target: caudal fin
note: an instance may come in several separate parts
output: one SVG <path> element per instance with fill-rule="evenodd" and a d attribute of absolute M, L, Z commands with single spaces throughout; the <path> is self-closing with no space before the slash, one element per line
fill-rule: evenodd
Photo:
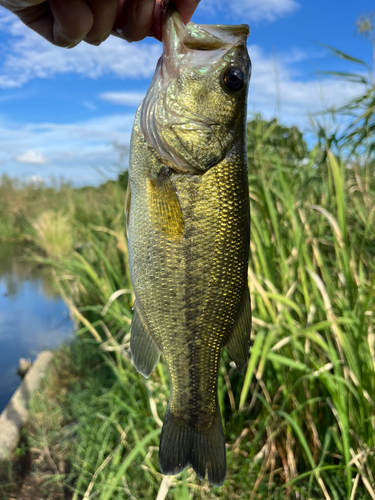
<path fill-rule="evenodd" d="M 207 473 L 209 483 L 215 486 L 220 486 L 224 483 L 226 475 L 226 463 L 225 440 L 221 420 L 220 410 L 217 406 L 217 412 L 214 423 L 210 427 L 204 428 L 197 428 L 180 421 L 168 409 L 166 414 L 160 439 L 159 460 L 160 468 L 162 473 L 168 475 L 174 475 L 182 471 L 187 465 L 191 465 L 199 478 L 203 480 Z"/>

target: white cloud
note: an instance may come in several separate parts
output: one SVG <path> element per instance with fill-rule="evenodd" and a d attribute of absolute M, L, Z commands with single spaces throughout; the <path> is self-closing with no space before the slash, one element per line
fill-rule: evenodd
<path fill-rule="evenodd" d="M 20 155 L 15 158 L 18 163 L 30 164 L 39 165 L 45 164 L 49 161 L 48 160 L 44 155 L 43 153 L 39 151 L 30 150 Z"/>
<path fill-rule="evenodd" d="M 32 184 L 42 184 L 46 181 L 45 180 L 42 176 L 38 175 L 31 175 L 25 179 L 27 183 Z"/>
<path fill-rule="evenodd" d="M 56 123 L 15 123 L 0 115 L 0 172 L 22 172 L 26 176 L 49 176 L 53 173 L 57 176 L 63 175 L 78 182 L 94 178 L 92 165 L 106 171 L 113 169 L 120 157 L 113 144 L 129 144 L 135 111 L 124 114 L 114 114 L 66 124 Z M 0 8 L 0 29 L 7 35 L 0 49 L 0 88 L 17 88 L 34 78 L 51 78 L 62 73 L 74 73 L 84 77 L 96 78 L 110 73 L 120 78 L 144 78 L 152 75 L 162 46 L 156 43 L 143 42 L 132 45 L 112 37 L 98 48 L 83 44 L 71 50 L 57 49 L 22 25 L 16 18 Z M 280 54 L 276 59 L 257 45 L 253 45 L 248 48 L 254 66 L 249 95 L 249 111 L 259 112 L 269 120 L 277 114 L 280 121 L 288 125 L 296 124 L 302 129 L 306 129 L 308 122 L 307 113 L 316 113 L 355 95 L 358 91 L 358 85 L 343 82 L 327 77 L 320 80 L 299 71 L 301 61 L 317 56 L 292 48 L 285 54 Z M 294 0 L 264 0 L 259 6 L 259 0 L 242 0 L 241 9 L 254 19 L 274 20 L 277 16 L 286 15 L 299 6 Z M 99 94 L 100 99 L 126 106 L 138 105 L 145 94 L 138 92 L 107 92 Z M 99 102 L 83 101 L 83 105 L 92 110 L 100 109 Z M 225 3 L 234 12 L 240 9 L 240 2 Z M 19 98 L 20 91 L 14 90 L 11 95 L 3 98 Z M 214 5 L 212 0 L 207 0 L 207 5 Z M 104 78 L 101 87 L 106 83 Z"/>
<path fill-rule="evenodd" d="M 42 153 L 43 158 L 48 158 L 48 164 L 23 164 L 22 169 L 23 175 L 38 175 L 49 178 L 52 174 L 67 177 L 79 183 L 84 181 L 83 176 L 93 176 L 93 166 L 114 174 L 119 160 L 119 154 L 114 147 L 114 143 L 128 145 L 134 120 L 134 112 L 114 114 L 68 124 L 52 123 L 15 123 L 0 117 L 0 172 L 7 171 L 21 172 L 19 164 L 14 159 L 21 152 L 33 152 L 34 163 L 38 157 L 37 153 Z M 357 93 L 358 88 L 355 84 L 345 83 L 329 78 L 325 78 L 319 81 L 313 77 L 302 80 L 303 75 L 296 71 L 297 65 L 280 55 L 276 61 L 271 55 L 265 53 L 259 46 L 249 46 L 249 52 L 253 62 L 253 72 L 249 94 L 249 111 L 259 112 L 267 119 L 271 119 L 279 108 L 280 112 L 278 117 L 282 123 L 299 126 L 303 131 L 308 125 L 307 112 L 314 113 L 353 96 Z M 117 97 L 122 96 L 123 102 L 134 97 L 134 93 L 118 93 Z M 302 58 L 304 54 L 300 54 L 298 60 Z M 112 93 L 104 91 L 104 95 Z"/>
<path fill-rule="evenodd" d="M 134 44 L 130 44 L 115 37 L 110 37 L 105 43 L 98 47 L 82 43 L 70 50 L 55 47 L 25 26 L 14 16 L 9 15 L 4 9 L 0 8 L 0 26 L 7 35 L 7 41 L 3 43 L 2 54 L 0 61 L 0 88 L 13 88 L 20 87 L 33 78 L 51 78 L 59 74 L 72 73 L 91 78 L 96 78 L 108 74 L 113 74 L 121 78 L 143 78 L 152 76 L 157 60 L 161 53 L 162 48 L 160 43 L 145 41 Z"/>
<path fill-rule="evenodd" d="M 289 125 L 296 124 L 304 130 L 308 124 L 308 114 L 327 110 L 331 106 L 344 101 L 356 95 L 359 90 L 357 84 L 337 80 L 333 78 L 323 78 L 319 80 L 315 77 L 306 78 L 305 74 L 298 72 L 293 64 L 293 58 L 281 55 L 276 58 L 265 54 L 259 46 L 252 45 L 248 48 L 253 66 L 249 95 L 249 110 L 260 113 L 268 119 L 278 115 L 280 121 Z M 298 60 L 302 59 L 302 53 L 298 53 Z"/>
<path fill-rule="evenodd" d="M 237 17 L 245 20 L 245 22 L 258 21 L 265 21 L 272 22 L 279 18 L 289 14 L 291 14 L 300 8 L 299 3 L 295 0 L 243 0 L 239 1 L 207 0 L 202 5 L 203 9 L 208 9 L 212 11 L 221 10 L 227 11 L 229 8 L 233 14 Z"/>
<path fill-rule="evenodd" d="M 0 30 L 5 31 L 6 28 L 14 22 L 14 15 L 10 13 L 11 12 L 6 9 L 0 6 Z"/>
<path fill-rule="evenodd" d="M 249 95 L 249 110 L 260 113 L 270 119 L 279 113 L 279 118 L 283 123 L 291 125 L 296 124 L 304 130 L 309 123 L 308 114 L 315 113 L 326 110 L 331 106 L 344 101 L 356 95 L 358 91 L 358 85 L 340 81 L 336 79 L 326 77 L 319 80 L 313 75 L 307 75 L 296 69 L 302 61 L 309 60 L 322 56 L 320 52 L 306 53 L 293 47 L 286 53 L 275 56 L 264 52 L 261 47 L 253 45 L 248 48 L 253 66 Z M 120 104 L 137 106 L 144 96 L 144 93 L 122 92 L 103 92 L 99 98 Z"/>
<path fill-rule="evenodd" d="M 146 93 L 138 92 L 106 92 L 101 94 L 100 95 L 100 99 L 108 101 L 117 104 L 129 106 L 138 107 L 140 103 L 143 99 Z"/>
<path fill-rule="evenodd" d="M 27 176 L 38 175 L 46 179 L 53 175 L 57 177 L 62 176 L 80 184 L 84 181 L 83 176 L 95 177 L 94 169 L 98 168 L 112 176 L 118 171 L 119 155 L 113 144 L 129 144 L 134 120 L 134 113 L 128 114 L 109 115 L 71 124 L 45 123 L 31 123 L 27 124 L 15 123 L 0 119 L 0 173 L 5 172 Z M 48 163 L 42 163 L 42 158 L 48 158 Z M 19 151 L 27 152 L 22 154 L 17 157 Z M 22 169 L 19 160 L 23 160 Z"/>

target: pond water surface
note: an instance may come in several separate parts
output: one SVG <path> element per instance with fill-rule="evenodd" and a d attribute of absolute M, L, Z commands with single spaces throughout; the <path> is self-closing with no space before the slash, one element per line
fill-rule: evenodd
<path fill-rule="evenodd" d="M 29 358 L 33 361 L 39 352 L 45 349 L 55 348 L 72 334 L 74 327 L 67 307 L 54 288 L 52 278 L 48 270 L 33 263 L 20 260 L 25 254 L 25 248 L 18 244 L 0 242 L 0 412 L 5 407 L 20 381 L 17 371 L 19 358 Z"/>

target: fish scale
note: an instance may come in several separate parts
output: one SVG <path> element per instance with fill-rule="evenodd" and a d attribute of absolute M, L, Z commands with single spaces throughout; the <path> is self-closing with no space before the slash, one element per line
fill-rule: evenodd
<path fill-rule="evenodd" d="M 127 215 L 131 277 L 135 294 L 134 318 L 131 327 L 131 345 L 132 359 L 138 371 L 149 377 L 163 352 L 170 375 L 171 395 L 161 435 L 159 457 L 161 471 L 166 474 L 176 474 L 190 463 L 201 479 L 207 474 L 211 484 L 221 485 L 226 477 L 225 445 L 217 393 L 217 382 L 221 351 L 225 345 L 241 371 L 245 369 L 249 352 L 251 318 L 247 276 L 249 244 L 249 202 L 245 145 L 246 98 L 250 65 L 245 44 L 248 27 L 200 27 L 199 39 L 195 41 L 188 36 L 196 26 L 184 27 L 176 12 L 168 12 L 163 29 L 164 52 L 147 95 L 137 113 L 132 135 L 127 204 Z M 245 77 L 242 87 L 235 93 L 225 88 L 222 75 L 233 67 Z M 213 51 L 203 72 L 201 66 L 206 56 L 199 55 L 196 68 L 194 56 L 200 51 L 200 43 L 206 53 Z M 202 110 L 202 102 L 208 105 Z"/>

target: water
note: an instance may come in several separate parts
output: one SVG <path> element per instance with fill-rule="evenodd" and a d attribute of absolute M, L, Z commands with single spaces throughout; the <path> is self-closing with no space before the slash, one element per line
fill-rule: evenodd
<path fill-rule="evenodd" d="M 73 330 L 73 324 L 66 306 L 56 291 L 53 286 L 53 280 L 48 270 L 33 263 L 21 261 L 20 257 L 24 254 L 24 248 L 18 244 L 0 242 L 0 412 L 5 407 L 21 380 L 17 374 L 18 361 L 20 357 L 34 359 L 40 351 L 56 347 L 69 337 Z"/>

